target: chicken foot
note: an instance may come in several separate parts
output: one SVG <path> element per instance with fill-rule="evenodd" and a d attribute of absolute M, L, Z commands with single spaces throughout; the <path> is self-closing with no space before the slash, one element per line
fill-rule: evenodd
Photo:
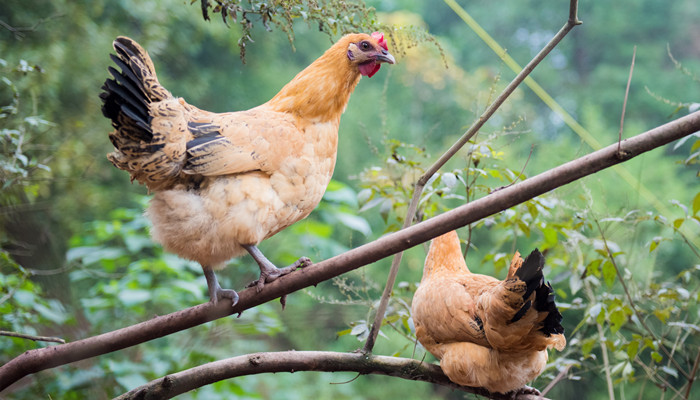
<path fill-rule="evenodd" d="M 229 298 L 232 302 L 232 306 L 236 305 L 239 299 L 239 296 L 235 290 L 229 289 L 222 289 L 219 284 L 213 269 L 207 267 L 203 267 L 204 274 L 207 282 L 210 299 L 211 302 L 216 305 L 218 301 L 224 298 Z"/>
<path fill-rule="evenodd" d="M 261 272 L 259 279 L 248 284 L 247 287 L 255 286 L 257 291 L 260 292 L 266 283 L 274 281 L 280 277 L 288 274 L 301 267 L 302 268 L 312 264 L 311 260 L 307 257 L 302 257 L 289 266 L 282 268 L 277 267 L 265 257 L 261 251 L 254 245 L 242 245 L 258 264 Z"/>
<path fill-rule="evenodd" d="M 514 390 L 509 393 L 511 398 L 511 399 L 515 399 L 521 395 L 530 395 L 541 396 L 541 393 L 538 389 L 525 385 L 524 386 L 518 389 Z"/>

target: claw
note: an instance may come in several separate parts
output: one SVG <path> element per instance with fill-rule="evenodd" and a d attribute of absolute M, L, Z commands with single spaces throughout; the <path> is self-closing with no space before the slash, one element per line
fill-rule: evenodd
<path fill-rule="evenodd" d="M 510 397 L 515 400 L 518 396 L 523 395 L 530 395 L 541 396 L 541 394 L 539 390 L 535 388 L 525 385 L 524 386 L 511 392 L 510 393 Z"/>
<path fill-rule="evenodd" d="M 312 263 L 308 257 L 302 257 L 289 266 L 282 268 L 278 268 L 268 260 L 256 246 L 252 245 L 244 245 L 244 247 L 259 265 L 261 271 L 259 279 L 248 284 L 246 287 L 256 287 L 257 292 L 260 292 L 263 288 L 265 284 L 273 281 L 296 270 L 298 268 L 303 268 L 311 265 Z"/>
<path fill-rule="evenodd" d="M 229 289 L 222 289 L 219 284 L 215 274 L 212 269 L 207 267 L 203 267 L 205 277 L 207 281 L 210 300 L 215 306 L 218 302 L 226 297 L 232 301 L 232 307 L 236 305 L 239 299 L 239 296 L 235 290 Z"/>

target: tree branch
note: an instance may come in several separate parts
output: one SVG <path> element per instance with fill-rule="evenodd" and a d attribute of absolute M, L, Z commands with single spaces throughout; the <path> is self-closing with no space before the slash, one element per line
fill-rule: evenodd
<path fill-rule="evenodd" d="M 568 20 L 559 31 L 529 63 L 525 66 L 486 110 L 450 148 L 419 178 L 415 185 L 413 195 L 407 211 L 403 226 L 404 229 L 411 225 L 417 210 L 417 207 L 425 186 L 431 177 L 461 149 L 484 125 L 515 90 L 530 74 L 536 67 L 558 44 L 575 26 L 580 24 L 577 18 L 577 12 L 578 0 L 570 0 L 570 8 Z M 367 340 L 362 350 L 366 353 L 371 352 L 373 348 L 384 318 L 389 299 L 395 283 L 403 253 L 399 252 L 394 257 L 384 290 Z M 455 2 L 448 0 L 448 5 Z"/>
<path fill-rule="evenodd" d="M 191 390 L 223 380 L 241 376 L 265 373 L 308 371 L 335 372 L 356 372 L 363 375 L 376 374 L 391 376 L 409 380 L 423 381 L 436 384 L 498 400 L 512 399 L 517 400 L 543 400 L 540 396 L 520 394 L 514 397 L 510 395 L 491 393 L 482 388 L 465 387 L 452 383 L 444 374 L 438 365 L 421 362 L 413 359 L 386 356 L 366 355 L 359 353 L 346 353 L 315 351 L 287 351 L 281 352 L 257 353 L 239 356 L 209 363 L 157 379 L 115 398 L 115 400 L 141 400 L 168 399 Z"/>
<path fill-rule="evenodd" d="M 17 332 L 7 331 L 0 331 L 0 336 L 16 337 L 19 338 L 37 341 L 53 342 L 60 343 L 65 343 L 64 339 L 57 337 L 41 336 L 25 334 Z"/>
<path fill-rule="evenodd" d="M 700 110 L 621 142 L 624 159 L 617 157 L 617 143 L 545 172 L 509 187 L 410 227 L 388 235 L 349 251 L 282 277 L 268 284 L 258 293 L 252 288 L 241 291 L 238 304 L 233 308 L 228 301 L 220 301 L 216 306 L 211 303 L 206 303 L 111 332 L 65 344 L 27 351 L 0 367 L 0 391 L 27 375 L 58 366 L 119 350 L 161 337 L 248 309 L 306 287 L 314 285 L 417 245 L 448 232 L 502 211 L 554 189 L 696 132 L 700 129 Z"/>

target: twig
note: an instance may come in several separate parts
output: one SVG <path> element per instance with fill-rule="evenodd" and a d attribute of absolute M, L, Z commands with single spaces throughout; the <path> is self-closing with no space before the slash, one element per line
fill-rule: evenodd
<path fill-rule="evenodd" d="M 457 142 L 452 145 L 416 182 L 413 195 L 407 211 L 403 226 L 404 230 L 412 224 L 422 192 L 429 179 L 467 143 L 491 117 L 534 69 L 576 25 L 580 24 L 577 19 L 576 14 L 578 0 L 570 0 L 570 12 L 568 21 L 550 41 L 523 69 L 474 123 L 470 127 Z M 384 290 L 367 340 L 363 349 L 364 353 L 370 353 L 373 348 L 385 314 L 389 298 L 393 289 L 403 253 L 397 253 L 394 257 Z"/>
<path fill-rule="evenodd" d="M 602 358 L 603 358 L 604 369 L 609 400 L 615 400 L 613 381 L 612 382 L 611 370 L 608 352 L 602 325 L 595 320 L 595 323 L 601 347 Z M 588 297 L 591 302 L 595 300 L 595 297 L 589 282 L 585 279 L 584 283 L 586 291 Z"/>
<path fill-rule="evenodd" d="M 533 144 L 532 143 L 531 148 L 528 157 L 521 170 L 517 176 L 513 178 L 513 180 L 508 185 L 502 186 L 493 190 L 492 192 L 493 192 L 504 189 L 513 185 L 514 185 L 523 174 L 530 160 L 534 150 L 535 145 Z"/>
<path fill-rule="evenodd" d="M 690 392 L 696 377 L 696 376 L 700 362 L 700 351 L 696 356 L 690 376 L 688 379 L 687 387 L 685 393 L 685 397 L 684 397 L 686 400 L 690 398 Z"/>
<path fill-rule="evenodd" d="M 560 371 L 558 375 L 549 383 L 541 393 L 541 396 L 546 396 L 549 391 L 557 384 L 566 377 L 571 367 L 570 365 Z"/>
<path fill-rule="evenodd" d="M 632 78 L 636 55 L 636 44 L 633 49 L 633 52 L 628 79 L 625 93 L 622 110 L 620 123 L 619 136 L 618 144 L 620 143 L 622 139 L 623 128 L 624 124 L 625 115 L 631 81 Z M 618 146 L 618 154 L 620 151 L 619 144 Z"/>
<path fill-rule="evenodd" d="M 306 371 L 317 371 L 332 372 L 345 371 L 356 372 L 362 375 L 369 374 L 377 374 L 398 377 L 403 379 L 423 381 L 446 386 L 453 389 L 476 394 L 496 400 L 514 399 L 519 400 L 528 400 L 543 399 L 538 396 L 520 394 L 514 397 L 509 394 L 490 393 L 484 389 L 461 386 L 449 381 L 439 366 L 405 358 L 347 353 L 315 351 L 287 351 L 283 352 L 259 353 L 240 356 L 209 363 L 157 379 L 117 397 L 115 400 L 147 399 L 168 399 L 191 390 L 226 379 L 253 374 Z"/>
<path fill-rule="evenodd" d="M 22 39 L 26 36 L 23 32 L 35 31 L 37 27 L 44 23 L 53 19 L 56 19 L 64 16 L 64 14 L 54 14 L 54 15 L 44 18 L 38 20 L 34 25 L 26 27 L 14 27 L 5 22 L 0 19 L 0 26 L 1 26 L 14 34 L 16 39 Z"/>
<path fill-rule="evenodd" d="M 314 285 L 417 245 L 455 229 L 475 222 L 623 161 L 615 157 L 617 144 L 612 145 L 525 180 L 513 186 L 469 203 L 410 227 L 388 235 L 349 251 L 282 277 L 268 284 L 258 293 L 254 287 L 240 291 L 239 301 L 234 308 L 226 300 L 214 305 L 210 302 L 107 333 L 47 348 L 32 350 L 23 353 L 0 367 L 0 392 L 26 375 L 133 346 L 230 315 L 235 314 L 309 286 Z M 700 130 L 700 110 L 622 142 L 623 149 L 629 160 L 638 155 Z"/>
<path fill-rule="evenodd" d="M 636 304 L 632 298 L 624 279 L 619 269 L 613 254 L 608 245 L 606 238 L 598 221 L 595 217 L 594 219 L 595 223 L 601 236 L 605 249 L 612 264 L 616 272 L 617 277 L 620 282 L 626 297 L 627 298 L 631 308 L 642 326 L 653 339 L 654 341 L 659 343 L 659 347 L 666 355 L 680 373 L 684 375 L 685 378 L 689 380 L 690 378 L 688 374 L 676 360 L 663 343 L 663 341 L 659 340 L 652 330 L 646 323 L 643 316 L 636 306 Z"/>
<path fill-rule="evenodd" d="M 641 361 L 638 356 L 635 356 L 634 360 L 645 372 L 648 378 L 653 381 L 655 385 L 662 387 L 662 390 L 669 389 L 676 393 L 676 395 L 680 397 L 684 395 L 670 383 Z"/>
<path fill-rule="evenodd" d="M 39 336 L 20 333 L 16 332 L 6 331 L 0 331 L 0 336 L 15 337 L 25 339 L 36 341 L 51 342 L 62 343 L 66 343 L 64 339 L 57 337 Z"/>

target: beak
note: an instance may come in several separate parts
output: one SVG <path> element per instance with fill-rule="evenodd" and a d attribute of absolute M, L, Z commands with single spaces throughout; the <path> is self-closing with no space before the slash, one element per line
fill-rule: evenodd
<path fill-rule="evenodd" d="M 395 64 L 395 58 L 387 51 L 386 50 L 382 50 L 382 52 L 377 54 L 375 59 L 377 63 L 381 63 L 383 62 L 391 64 Z"/>

